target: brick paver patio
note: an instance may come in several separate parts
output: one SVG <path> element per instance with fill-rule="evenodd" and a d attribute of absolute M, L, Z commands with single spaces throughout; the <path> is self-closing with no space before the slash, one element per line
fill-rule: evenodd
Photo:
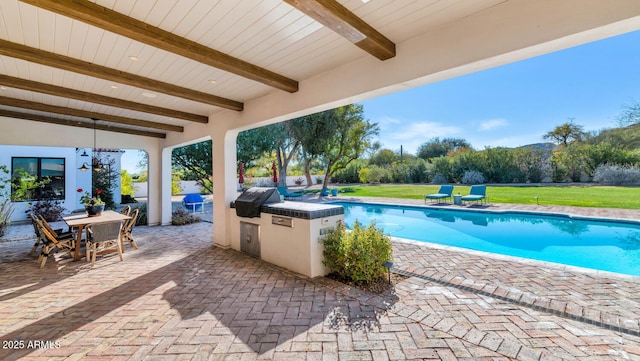
<path fill-rule="evenodd" d="M 100 257 L 93 268 L 83 261 L 75 263 L 64 256 L 49 260 L 43 270 L 27 254 L 33 241 L 19 237 L 0 243 L 0 360 L 28 359 L 149 360 L 389 360 L 430 359 L 605 360 L 640 359 L 640 284 L 636 278 L 579 269 L 412 242 L 394 240 L 395 271 L 411 276 L 396 283 L 393 292 L 378 296 L 344 286 L 326 278 L 309 279 L 232 250 L 211 247 L 212 224 L 205 222 L 189 226 L 137 227 L 134 232 L 140 250 L 126 249 L 124 263 L 115 256 Z M 554 211 L 640 219 L 640 212 L 531 206 Z M 29 225 L 12 226 L 14 232 L 28 232 Z M 491 205 L 488 209 L 505 209 L 506 205 Z"/>

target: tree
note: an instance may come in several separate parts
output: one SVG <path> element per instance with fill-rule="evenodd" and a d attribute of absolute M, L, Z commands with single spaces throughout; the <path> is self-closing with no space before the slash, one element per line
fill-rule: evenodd
<path fill-rule="evenodd" d="M 276 160 L 279 173 L 278 185 L 282 186 L 286 186 L 287 169 L 290 162 L 293 158 L 297 151 L 297 150 L 301 143 L 295 136 L 291 126 L 291 122 L 287 121 L 271 126 L 272 132 L 275 136 L 276 140 Z"/>
<path fill-rule="evenodd" d="M 133 197 L 135 192 L 134 189 L 133 180 L 130 174 L 124 169 L 123 168 L 120 172 L 121 188 L 121 194 L 124 195 L 128 195 Z"/>
<path fill-rule="evenodd" d="M 92 196 L 95 197 L 99 196 L 101 200 L 105 202 L 105 209 L 115 209 L 116 205 L 113 196 L 113 191 L 112 186 L 118 181 L 119 173 L 115 168 L 115 159 L 111 158 L 103 158 L 100 153 L 96 153 L 92 160 L 93 167 L 92 172 Z"/>
<path fill-rule="evenodd" d="M 381 149 L 375 153 L 369 160 L 369 164 L 380 166 L 389 166 L 398 160 L 399 160 L 399 156 L 396 155 L 392 150 L 386 149 Z"/>
<path fill-rule="evenodd" d="M 582 126 L 575 124 L 572 119 L 568 122 L 564 123 L 550 131 L 546 133 L 543 137 L 546 140 L 551 140 L 555 142 L 560 145 L 567 146 L 571 143 L 575 141 L 580 141 L 584 138 L 585 133 Z"/>
<path fill-rule="evenodd" d="M 333 129 L 332 111 L 326 111 L 308 115 L 303 117 L 293 119 L 291 122 L 291 128 L 295 137 L 299 140 L 301 145 L 299 149 L 299 157 L 303 164 L 307 185 L 313 185 L 310 171 L 312 162 L 321 157 L 325 149 L 325 144 L 329 138 L 333 135 L 334 127 Z"/>
<path fill-rule="evenodd" d="M 326 162 L 326 169 L 323 188 L 327 188 L 332 175 L 337 171 L 344 168 L 351 162 L 361 157 L 371 145 L 371 138 L 379 133 L 379 128 L 377 123 L 371 123 L 363 118 L 363 106 L 358 104 L 352 104 L 327 111 L 329 113 L 324 118 L 327 124 L 326 126 L 333 131 L 327 133 L 332 134 L 325 142 L 322 156 Z"/>
<path fill-rule="evenodd" d="M 622 114 L 618 116 L 617 120 L 622 127 L 626 126 L 638 124 L 640 123 L 640 103 L 636 101 L 632 101 L 632 103 L 625 105 Z"/>
<path fill-rule="evenodd" d="M 276 134 L 272 130 L 272 126 L 263 126 L 265 127 L 256 128 L 245 131 L 239 133 L 237 139 L 237 160 L 244 163 L 248 167 L 256 166 L 255 160 L 262 158 L 265 154 L 273 152 L 277 146 Z"/>
<path fill-rule="evenodd" d="M 286 177 L 288 166 L 291 161 L 294 157 L 300 145 L 300 141 L 296 138 L 293 130 L 291 121 L 287 121 L 275 124 L 252 129 L 242 132 L 238 135 L 237 146 L 237 159 L 250 167 L 261 166 L 265 166 L 256 162 L 268 154 L 270 155 L 275 152 L 275 158 L 279 175 L 278 185 L 286 186 Z M 271 163 L 267 167 L 271 170 Z"/>
<path fill-rule="evenodd" d="M 441 140 L 437 137 L 436 137 L 418 147 L 417 156 L 420 158 L 427 160 L 438 157 L 445 156 L 451 152 L 463 148 L 471 148 L 470 144 L 464 139 L 460 138 L 445 138 Z"/>
<path fill-rule="evenodd" d="M 200 185 L 206 192 L 211 193 L 213 191 L 211 182 L 212 170 L 212 144 L 211 140 L 201 142 L 192 144 L 182 147 L 174 149 L 172 153 L 172 167 L 184 171 L 183 176 L 185 180 L 193 180 L 198 181 Z"/>

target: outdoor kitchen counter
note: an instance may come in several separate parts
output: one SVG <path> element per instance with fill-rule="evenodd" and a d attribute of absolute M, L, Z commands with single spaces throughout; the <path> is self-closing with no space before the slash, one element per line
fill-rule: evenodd
<path fill-rule="evenodd" d="M 262 206 L 261 212 L 277 215 L 288 217 L 306 219 L 310 220 L 344 214 L 344 207 L 337 205 L 315 203 L 293 202 L 285 201 L 280 203 L 274 203 Z"/>
<path fill-rule="evenodd" d="M 309 277 L 325 276 L 328 270 L 323 264 L 323 239 L 330 229 L 334 229 L 338 223 L 344 220 L 344 208 L 338 205 L 287 201 L 283 202 L 267 204 L 260 206 L 260 217 L 241 217 L 236 214 L 233 203 L 229 212 L 229 216 L 231 223 L 231 247 L 237 250 Z"/>
<path fill-rule="evenodd" d="M 337 215 L 344 214 L 344 209 L 342 206 L 329 204 L 297 202 L 289 201 L 282 201 L 284 202 L 266 204 L 261 206 L 261 213 L 273 214 L 288 217 L 312 220 L 311 219 L 323 218 Z M 232 202 L 230 206 L 233 210 L 235 207 L 235 202 Z"/>

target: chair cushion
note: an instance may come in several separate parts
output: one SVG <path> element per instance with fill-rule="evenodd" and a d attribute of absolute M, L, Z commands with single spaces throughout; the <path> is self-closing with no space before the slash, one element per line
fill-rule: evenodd
<path fill-rule="evenodd" d="M 480 200 L 485 198 L 485 196 L 477 195 L 469 195 L 461 197 L 462 200 Z"/>
<path fill-rule="evenodd" d="M 425 198 L 430 199 L 432 199 L 447 198 L 451 196 L 448 194 L 439 193 L 437 194 L 433 194 L 425 195 Z"/>

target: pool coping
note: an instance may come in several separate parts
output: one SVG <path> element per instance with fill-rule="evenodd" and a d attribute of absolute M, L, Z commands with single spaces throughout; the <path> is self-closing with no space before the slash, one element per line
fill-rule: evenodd
<path fill-rule="evenodd" d="M 591 312 L 583 308 L 579 302 L 555 298 L 551 295 L 541 295 L 507 284 L 482 280 L 478 281 L 468 277 L 450 272 L 434 273 L 425 266 L 398 263 L 392 268 L 392 272 L 458 289 L 562 317 L 602 328 L 635 336 L 640 336 L 640 318 L 628 317 L 605 311 Z M 551 262 L 444 245 L 390 236 L 391 241 L 399 244 L 403 243 L 427 249 L 436 249 L 478 257 L 487 258 L 534 267 L 576 274 L 597 279 L 606 279 L 640 285 L 640 276 L 636 276 Z M 333 203 L 339 202 L 390 206 L 399 208 L 410 207 L 421 209 L 429 209 L 508 214 L 523 214 L 555 216 L 596 221 L 603 221 L 638 225 L 640 222 L 633 219 L 591 216 L 562 212 L 509 209 L 450 208 L 442 205 L 426 205 L 410 203 L 387 202 L 378 199 L 370 200 L 339 198 L 325 201 Z"/>
<path fill-rule="evenodd" d="M 391 271 L 398 274 L 436 283 L 448 287 L 452 287 L 540 311 L 610 330 L 640 337 L 640 324 L 637 319 L 625 318 L 615 314 L 600 311 L 598 320 L 583 314 L 583 308 L 579 303 L 542 296 L 510 286 L 478 281 L 459 275 L 444 274 L 426 275 L 407 269 L 403 264 L 395 264 Z M 640 276 L 635 276 L 568 265 L 564 265 L 552 262 L 536 260 L 487 252 L 437 244 L 390 236 L 391 242 L 405 243 L 420 247 L 437 249 L 480 257 L 506 261 L 536 267 L 546 268 L 558 271 L 581 273 L 596 278 L 603 278 L 616 279 L 640 285 Z"/>
<path fill-rule="evenodd" d="M 424 208 L 447 211 L 473 212 L 478 213 L 522 214 L 529 215 L 537 215 L 561 217 L 579 220 L 602 221 L 617 223 L 625 223 L 629 224 L 640 225 L 640 220 L 620 218 L 589 216 L 581 215 L 577 214 L 548 211 L 518 210 L 516 209 L 497 209 L 475 208 L 451 208 L 436 204 L 432 205 L 406 204 L 402 204 L 382 201 L 378 202 L 369 200 L 365 201 L 348 199 L 344 199 L 327 201 L 326 204 L 339 203 L 352 203 L 378 205 L 383 205 L 398 208 L 406 207 L 419 208 Z M 488 205 L 481 207 L 490 207 Z"/>

